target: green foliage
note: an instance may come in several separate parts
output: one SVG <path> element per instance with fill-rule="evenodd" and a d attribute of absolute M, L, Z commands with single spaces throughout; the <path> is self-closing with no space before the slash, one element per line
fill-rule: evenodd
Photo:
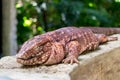
<path fill-rule="evenodd" d="M 120 4 L 120 0 L 18 0 L 18 1 L 16 4 L 17 13 L 18 25 L 17 24 L 18 32 L 18 43 L 21 44 L 28 39 L 38 34 L 42 34 L 48 31 L 67 26 L 78 26 L 76 27 L 83 26 L 97 26 L 104 27 L 102 26 L 108 27 L 112 26 L 119 27 L 120 25 Z"/>

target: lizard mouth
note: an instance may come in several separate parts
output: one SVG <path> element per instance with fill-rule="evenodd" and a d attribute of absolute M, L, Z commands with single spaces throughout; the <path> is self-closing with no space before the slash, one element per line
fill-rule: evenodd
<path fill-rule="evenodd" d="M 38 57 L 38 55 L 34 55 L 36 56 L 30 56 L 27 58 L 18 57 L 17 59 L 26 60 L 30 60 L 36 57 Z"/>
<path fill-rule="evenodd" d="M 24 58 L 26 57 L 18 56 L 17 58 L 17 62 L 22 64 L 25 65 L 31 65 L 42 64 L 46 62 L 48 60 L 49 56 L 46 56 L 46 53 L 38 53 L 36 54 L 35 54 L 31 56 Z"/>

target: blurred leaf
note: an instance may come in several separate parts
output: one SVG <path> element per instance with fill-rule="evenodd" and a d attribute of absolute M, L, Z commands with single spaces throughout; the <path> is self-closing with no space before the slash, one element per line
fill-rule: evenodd
<path fill-rule="evenodd" d="M 26 19 L 28 18 L 24 16 L 23 18 L 24 22 L 23 21 L 23 26 L 27 27 L 31 26 L 32 22 L 32 20 Z"/>
<path fill-rule="evenodd" d="M 54 30 L 62 27 L 69 26 L 77 26 L 75 27 L 84 26 L 98 26 L 102 27 L 104 26 L 108 27 L 113 26 L 119 27 L 120 25 L 120 1 L 118 0 L 17 0 L 16 6 L 17 12 L 18 25 L 17 26 L 17 35 L 18 35 L 17 39 L 19 44 L 21 44 L 27 40 L 28 39 L 36 35 L 45 33 L 45 32 Z"/>
<path fill-rule="evenodd" d="M 45 33 L 44 29 L 40 26 L 38 26 L 37 29 L 41 34 Z"/>

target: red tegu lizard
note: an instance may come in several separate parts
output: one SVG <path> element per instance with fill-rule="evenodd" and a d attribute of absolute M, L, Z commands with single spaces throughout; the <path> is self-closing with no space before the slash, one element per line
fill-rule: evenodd
<path fill-rule="evenodd" d="M 120 28 L 89 28 L 91 27 L 85 28 L 67 27 L 63 28 L 60 28 L 60 29 L 45 33 L 46 34 L 38 35 L 36 36 L 31 39 L 30 39 L 23 44 L 20 50 L 17 55 L 17 62 L 22 64 L 25 65 L 34 65 L 38 64 L 49 65 L 56 64 L 61 62 L 66 63 L 79 63 L 78 58 L 79 54 L 83 53 L 85 51 L 92 50 L 96 49 L 99 45 L 99 44 L 110 41 L 115 40 L 117 40 L 117 37 L 108 37 L 107 35 L 111 34 L 120 33 Z M 101 34 L 102 33 L 104 34 Z"/>

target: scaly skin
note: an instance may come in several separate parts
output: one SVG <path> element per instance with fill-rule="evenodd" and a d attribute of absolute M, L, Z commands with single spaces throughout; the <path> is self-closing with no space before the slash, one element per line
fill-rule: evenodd
<path fill-rule="evenodd" d="M 92 30 L 93 33 L 101 34 L 110 35 L 120 33 L 120 28 L 106 28 L 94 27 L 83 27 L 84 29 L 88 29 Z"/>
<path fill-rule="evenodd" d="M 99 45 L 101 43 L 107 42 L 108 41 L 117 40 L 117 38 L 115 37 L 109 37 L 104 34 L 100 34 L 92 33 L 97 30 L 96 29 L 84 28 L 69 27 L 65 27 L 51 32 L 48 32 L 44 34 L 33 37 L 35 38 L 30 39 L 23 44 L 18 54 L 17 55 L 17 62 L 22 64 L 25 65 L 37 65 L 35 64 L 49 65 L 56 64 L 61 62 L 68 63 L 79 63 L 78 58 L 79 54 L 83 53 L 83 52 L 88 50 L 92 50 L 96 49 Z M 119 33 L 119 32 L 120 31 L 116 32 Z M 109 33 L 109 28 L 108 31 Z M 114 32 L 115 34 L 115 29 Z M 101 28 L 100 30 L 102 30 Z"/>

